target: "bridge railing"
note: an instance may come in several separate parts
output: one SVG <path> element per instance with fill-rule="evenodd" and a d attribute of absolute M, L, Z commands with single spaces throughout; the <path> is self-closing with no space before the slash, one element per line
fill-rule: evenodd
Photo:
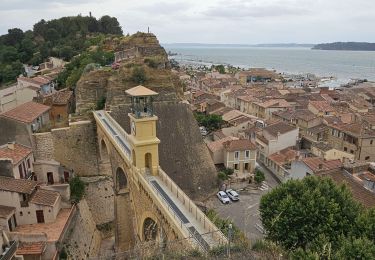
<path fill-rule="evenodd" d="M 191 199 L 186 195 L 184 191 L 182 191 L 174 181 L 159 167 L 158 172 L 160 177 L 164 183 L 173 194 L 176 195 L 179 200 L 194 216 L 196 221 L 198 221 L 204 228 L 207 233 L 211 234 L 211 237 L 220 244 L 225 244 L 228 242 L 227 238 L 211 221 Z"/>
<path fill-rule="evenodd" d="M 140 170 L 135 168 L 136 169 L 134 169 L 138 176 L 138 181 L 140 182 L 144 189 L 145 189 L 151 194 L 153 198 L 156 198 L 157 203 L 160 208 L 164 208 L 165 211 L 169 212 L 172 217 L 173 217 L 174 223 L 176 226 L 180 228 L 181 233 L 182 233 L 184 238 L 191 238 L 190 232 L 178 215 L 175 212 L 169 205 L 169 204 L 156 188 L 150 186 L 150 185 Z M 197 245 L 203 248 L 204 249 L 203 245 L 200 244 L 199 241 L 189 239 L 190 243 L 195 244 L 192 246 L 197 246 Z"/>

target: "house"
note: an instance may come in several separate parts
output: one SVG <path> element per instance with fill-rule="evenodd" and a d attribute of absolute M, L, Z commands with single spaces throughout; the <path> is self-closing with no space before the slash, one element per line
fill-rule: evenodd
<path fill-rule="evenodd" d="M 23 145 L 15 143 L 10 143 L 0 146 L 0 176 L 5 176 L 14 178 L 19 179 L 26 179 L 32 176 L 33 171 L 33 165 L 34 159 L 32 149 Z"/>
<path fill-rule="evenodd" d="M 339 159 L 333 160 L 324 160 L 323 158 L 317 157 L 309 157 L 301 160 L 297 160 L 292 162 L 291 164 L 291 168 L 290 173 L 291 177 L 294 178 L 300 179 L 306 177 L 304 176 L 312 175 L 316 175 L 330 172 L 335 171 L 341 169 L 343 165 L 341 161 Z"/>
<path fill-rule="evenodd" d="M 335 115 L 335 111 L 334 107 L 331 106 L 329 102 L 325 101 L 309 101 L 308 105 L 308 109 L 317 116 L 330 115 Z"/>
<path fill-rule="evenodd" d="M 353 123 L 347 124 L 335 121 L 328 124 L 328 136 L 327 141 L 336 149 L 344 151 L 354 155 L 356 160 L 373 161 L 375 160 L 375 130 L 371 129 L 363 124 L 357 123 Z"/>
<path fill-rule="evenodd" d="M 250 114 L 251 114 L 257 117 L 262 118 L 267 120 L 272 118 L 272 114 L 273 112 L 286 110 L 292 106 L 285 100 L 283 99 L 271 99 L 263 102 L 253 102 L 251 108 Z"/>
<path fill-rule="evenodd" d="M 57 126 L 68 126 L 69 113 L 74 113 L 75 109 L 75 105 L 73 92 L 68 89 L 63 89 L 48 95 L 38 95 L 38 97 L 34 98 L 34 101 L 51 107 L 50 114 L 50 120 L 52 125 L 56 127 Z"/>
<path fill-rule="evenodd" d="M 250 140 L 244 139 L 238 140 L 230 140 L 223 143 L 224 153 L 224 164 L 226 168 L 234 169 L 234 172 L 240 177 L 249 177 L 254 172 L 256 159 L 256 147 Z"/>
<path fill-rule="evenodd" d="M 27 102 L 1 114 L 0 115 L 0 128 L 6 124 L 7 124 L 7 121 L 11 121 L 16 124 L 25 126 L 29 132 L 34 132 L 38 131 L 44 127 L 48 127 L 50 122 L 49 112 L 51 108 L 45 105 L 33 102 Z M 5 132 L 8 130 L 1 130 Z"/>
<path fill-rule="evenodd" d="M 282 182 L 287 180 L 291 178 L 290 174 L 291 164 L 293 161 L 301 159 L 300 158 L 300 151 L 298 151 L 292 148 L 293 147 L 289 147 L 287 148 L 270 155 L 265 161 L 265 166 Z"/>
<path fill-rule="evenodd" d="M 354 160 L 355 156 L 354 155 L 344 151 L 333 148 L 333 146 L 326 142 L 316 142 L 318 143 L 314 143 L 311 147 L 311 151 L 315 156 L 320 157 L 326 160 L 334 160 L 338 159 L 343 162 L 345 161 Z"/>
<path fill-rule="evenodd" d="M 236 72 L 235 78 L 239 80 L 242 84 L 256 83 L 257 82 L 264 83 L 272 81 L 281 80 L 281 76 L 275 72 L 274 71 L 270 71 L 263 68 L 252 68 L 250 69 L 245 71 L 241 71 L 237 73 Z"/>
<path fill-rule="evenodd" d="M 258 158 L 261 162 L 265 162 L 266 157 L 282 150 L 289 147 L 296 146 L 297 141 L 298 139 L 299 131 L 296 127 L 283 122 L 278 122 L 265 127 L 264 127 L 261 134 L 256 134 L 256 144 L 258 148 Z"/>
<path fill-rule="evenodd" d="M 227 141 L 234 140 L 238 140 L 238 138 L 230 136 L 229 136 L 207 144 L 211 157 L 215 165 L 216 164 L 223 164 L 224 162 L 224 148 L 223 143 L 225 143 Z"/>

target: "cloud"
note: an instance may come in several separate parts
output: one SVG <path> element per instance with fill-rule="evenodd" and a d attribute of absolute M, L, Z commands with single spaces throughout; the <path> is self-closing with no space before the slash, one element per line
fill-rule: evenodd
<path fill-rule="evenodd" d="M 31 0 L 27 1 L 21 0 L 1 0 L 0 3 L 0 10 L 3 11 L 27 10 L 36 9 L 48 9 L 59 6 L 63 6 L 76 5 L 91 3 L 95 2 L 99 2 L 101 0 Z"/>
<path fill-rule="evenodd" d="M 298 6 L 291 5 L 287 5 L 284 3 L 271 2 L 271 3 L 256 1 L 236 1 L 232 2 L 221 2 L 217 5 L 211 6 L 206 10 L 201 13 L 209 17 L 222 18 L 226 19 L 227 18 L 255 18 L 270 17 L 293 16 L 300 16 L 310 14 L 312 10 Z"/>

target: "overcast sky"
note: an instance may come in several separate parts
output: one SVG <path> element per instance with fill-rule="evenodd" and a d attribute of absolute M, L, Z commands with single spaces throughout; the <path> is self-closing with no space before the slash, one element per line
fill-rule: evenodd
<path fill-rule="evenodd" d="M 147 27 L 158 36 L 160 43 L 184 43 L 188 42 L 203 43 L 287 43 L 291 42 L 302 43 L 314 43 L 338 41 L 366 41 L 375 42 L 375 0 L 225 0 L 160 0 L 59 0 L 0 0 L 0 34 L 6 33 L 8 28 L 20 28 L 24 30 L 31 29 L 33 24 L 42 19 L 49 19 L 80 14 L 87 15 L 91 11 L 93 15 L 98 18 L 106 14 L 117 17 L 125 33 L 133 33 L 137 31 L 147 31 Z"/>

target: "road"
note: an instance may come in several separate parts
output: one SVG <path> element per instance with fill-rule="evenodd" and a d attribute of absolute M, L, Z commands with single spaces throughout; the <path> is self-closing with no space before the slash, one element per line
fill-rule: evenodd
<path fill-rule="evenodd" d="M 268 190 L 262 191 L 254 184 L 247 184 L 246 186 L 243 184 L 232 185 L 231 188 L 238 191 L 240 195 L 240 201 L 224 205 L 214 196 L 206 203 L 207 207 L 212 208 L 217 212 L 219 216 L 225 219 L 231 219 L 236 226 L 241 229 L 250 240 L 254 241 L 263 237 L 263 235 L 257 227 L 257 224 L 261 226 L 259 207 L 261 197 L 279 184 L 279 183 L 270 171 L 265 168 L 261 165 L 258 167 L 264 172 L 267 184 L 270 188 Z"/>

